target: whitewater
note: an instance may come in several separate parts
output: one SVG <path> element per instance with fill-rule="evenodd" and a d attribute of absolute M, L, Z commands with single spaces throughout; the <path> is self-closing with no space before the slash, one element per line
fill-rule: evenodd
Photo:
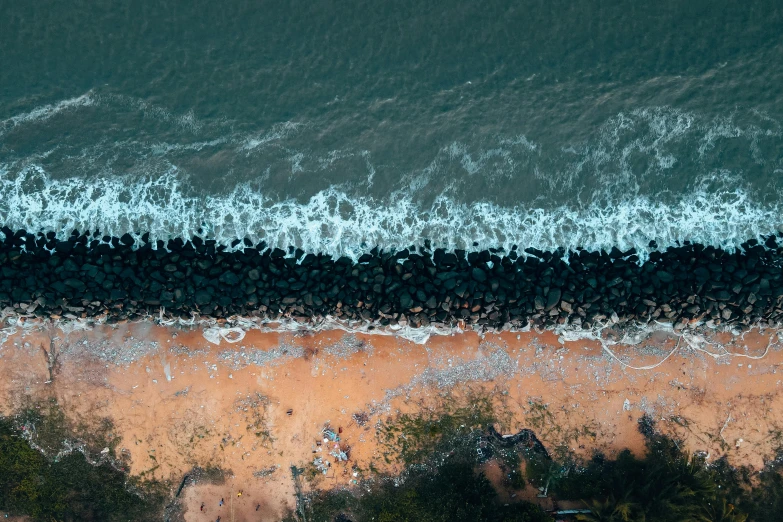
<path fill-rule="evenodd" d="M 421 245 L 428 238 L 434 248 L 476 250 L 491 248 L 535 248 L 545 251 L 587 249 L 592 251 L 635 248 L 643 256 L 657 245 L 659 249 L 689 241 L 731 250 L 751 238 L 759 238 L 782 231 L 781 205 L 759 206 L 743 189 L 721 192 L 698 191 L 685 195 L 674 205 L 639 196 L 608 206 L 596 203 L 579 209 L 565 206 L 554 208 L 502 207 L 489 202 L 467 204 L 439 195 L 427 208 L 415 201 L 412 194 L 403 194 L 387 201 L 354 196 L 335 188 L 322 191 L 303 203 L 293 200 L 277 201 L 244 184 L 223 195 L 192 196 L 192 190 L 175 171 L 157 177 L 130 181 L 117 177 L 55 179 L 33 165 L 17 176 L 0 170 L 0 220 L 11 229 L 24 229 L 32 233 L 54 231 L 64 240 L 73 230 L 96 231 L 116 237 L 128 233 L 137 238 L 147 232 L 154 241 L 197 236 L 228 246 L 237 239 L 247 238 L 254 244 L 264 240 L 270 247 L 299 247 L 306 251 L 355 258 L 377 246 L 387 251 Z"/>

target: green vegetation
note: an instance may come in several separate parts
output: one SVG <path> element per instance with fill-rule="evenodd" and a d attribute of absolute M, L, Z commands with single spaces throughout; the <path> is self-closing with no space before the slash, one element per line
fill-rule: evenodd
<path fill-rule="evenodd" d="M 164 494 L 162 485 L 130 479 L 123 473 L 115 469 L 106 461 L 98 465 L 90 464 L 80 451 L 61 452 L 63 442 L 69 440 L 65 418 L 55 403 L 47 402 L 44 408 L 34 408 L 20 416 L 22 429 L 7 419 L 0 418 L 0 510 L 19 515 L 27 515 L 35 521 L 57 522 L 76 521 L 121 521 L 154 520 L 162 510 Z M 47 454 L 60 455 L 56 458 L 48 458 L 41 452 L 33 448 L 21 435 L 24 430 Z"/>
<path fill-rule="evenodd" d="M 528 482 L 558 500 L 581 501 L 584 513 L 560 516 L 590 522 L 736 522 L 777 520 L 783 510 L 783 455 L 774 461 L 760 474 L 729 467 L 724 460 L 708 464 L 703 457 L 684 454 L 676 441 L 658 434 L 650 418 L 641 418 L 640 429 L 647 441 L 647 453 L 638 458 L 626 450 L 612 460 L 598 454 L 587 463 L 579 463 L 568 450 L 554 448 L 552 456 L 532 437 L 521 434 L 511 438 L 501 438 L 489 427 L 498 420 L 491 400 L 480 397 L 462 399 L 444 400 L 437 408 L 423 408 L 417 413 L 401 414 L 380 424 L 378 434 L 387 462 L 404 464 L 404 470 L 397 476 L 381 476 L 363 481 L 358 491 L 318 491 L 300 501 L 298 512 L 289 514 L 287 520 L 310 521 L 515 521 L 550 522 L 554 519 L 532 503 L 522 502 L 503 505 L 495 488 L 479 470 L 481 464 L 493 459 L 504 472 L 505 478 L 501 486 L 510 490 L 521 490 Z"/>
<path fill-rule="evenodd" d="M 313 522 L 340 520 L 339 515 L 343 515 L 343 520 L 390 522 L 441 522 L 480 521 L 551 522 L 551 518 L 535 505 L 523 502 L 505 506 L 499 502 L 497 492 L 483 474 L 475 472 L 472 464 L 464 461 L 446 462 L 433 472 L 417 467 L 407 473 L 404 481 L 395 480 L 391 477 L 366 486 L 371 490 L 357 497 L 345 491 L 320 492 L 308 499 L 305 514 L 298 519 Z M 291 513 L 287 520 L 297 520 Z"/>
<path fill-rule="evenodd" d="M 648 454 L 642 459 L 637 459 L 626 450 L 613 461 L 595 462 L 593 469 L 585 474 L 575 474 L 554 487 L 556 492 L 568 482 L 584 481 L 587 474 L 594 482 L 593 488 L 598 490 L 596 495 L 586 503 L 592 514 L 579 515 L 578 519 L 592 522 L 617 521 L 673 522 L 677 521 L 708 522 L 712 521 L 743 522 L 748 517 L 738 512 L 718 486 L 716 473 L 706 466 L 702 458 L 685 456 L 671 440 L 663 437 L 654 437 L 648 441 Z"/>
<path fill-rule="evenodd" d="M 398 462 L 407 466 L 433 463 L 440 456 L 459 454 L 462 458 L 467 458 L 467 454 L 476 454 L 476 444 L 478 439 L 485 434 L 487 426 L 498 421 L 492 401 L 487 397 L 470 394 L 464 398 L 457 398 L 447 395 L 442 396 L 436 407 L 423 407 L 415 413 L 405 413 L 381 423 L 377 433 L 387 463 Z"/>
<path fill-rule="evenodd" d="M 576 519 L 591 522 L 621 522 L 632 521 L 655 522 L 736 522 L 777 520 L 783 509 L 783 477 L 779 468 L 781 459 L 777 459 L 763 472 L 754 476 L 747 468 L 733 469 L 723 460 L 708 465 L 703 456 L 686 455 L 679 447 L 677 441 L 657 434 L 649 418 L 642 418 L 639 429 L 646 436 L 647 452 L 643 458 L 637 458 L 628 451 L 621 452 L 615 460 L 608 460 L 597 454 L 584 468 L 550 464 L 559 470 L 568 469 L 570 473 L 561 473 L 550 485 L 550 494 L 561 499 L 582 499 L 590 514 L 579 514 Z M 542 484 L 547 478 L 540 462 L 528 466 L 528 478 L 535 484 Z"/>
<path fill-rule="evenodd" d="M 470 395 L 458 397 L 444 395 L 434 407 L 421 407 L 419 411 L 390 417 L 379 425 L 377 433 L 386 461 L 403 466 L 398 475 L 381 475 L 376 469 L 356 470 L 362 478 L 357 490 L 317 491 L 304 494 L 302 478 L 312 482 L 321 477 L 312 466 L 290 467 L 296 488 L 297 506 L 284 520 L 305 522 L 336 521 L 419 522 L 472 521 L 551 522 L 552 517 L 533 504 L 525 501 L 504 504 L 496 487 L 518 492 L 530 484 L 556 500 L 580 500 L 586 512 L 573 515 L 575 519 L 590 522 L 744 522 L 778 520 L 783 512 L 783 451 L 759 474 L 745 468 L 731 468 L 724 459 L 708 464 L 703 456 L 684 454 L 677 441 L 658 434 L 650 418 L 640 419 L 640 429 L 647 441 L 647 453 L 641 458 L 625 450 L 612 460 L 598 454 L 588 462 L 580 462 L 565 448 L 553 448 L 551 455 L 528 429 L 504 438 L 492 428 L 499 419 L 492 399 Z M 71 425 L 55 401 L 38 402 L 12 419 L 0 419 L 0 510 L 47 522 L 94 521 L 120 522 L 162 519 L 167 486 L 126 476 L 114 450 L 119 442 L 109 419 Z M 480 470 L 490 460 L 503 472 L 502 484 L 492 484 Z M 220 469 L 192 470 L 201 478 L 221 482 L 224 473 Z M 84 456 L 94 455 L 108 447 L 96 464 Z M 82 438 L 74 435 L 86 430 L 91 431 Z M 533 405 L 542 416 L 547 409 Z M 85 452 L 70 449 L 79 445 Z"/>
<path fill-rule="evenodd" d="M 493 403 L 487 396 L 470 395 L 463 397 L 443 396 L 435 407 L 423 407 L 415 413 L 406 413 L 388 419 L 379 426 L 378 435 L 387 462 L 404 464 L 404 471 L 399 476 L 378 476 L 362 483 L 362 493 L 355 495 L 347 491 L 317 491 L 300 504 L 297 514 L 290 513 L 286 520 L 317 521 L 439 522 L 480 521 L 551 522 L 552 518 L 532 503 L 522 502 L 506 505 L 500 502 L 495 488 L 477 467 L 491 456 L 499 460 L 502 468 L 509 471 L 509 484 L 525 486 L 519 470 L 521 462 L 517 451 L 494 447 L 488 442 L 487 426 L 498 420 Z"/>

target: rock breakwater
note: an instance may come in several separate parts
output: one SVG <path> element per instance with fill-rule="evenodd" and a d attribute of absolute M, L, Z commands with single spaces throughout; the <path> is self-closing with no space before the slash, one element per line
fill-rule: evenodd
<path fill-rule="evenodd" d="M 494 248 L 478 252 L 431 250 L 427 241 L 424 246 L 389 253 L 375 249 L 355 262 L 346 257 L 338 258 L 290 247 L 287 251 L 237 239 L 231 250 L 199 237 L 150 242 L 145 234 L 139 241 L 127 234 L 118 238 L 74 231 L 66 241 L 57 240 L 54 233 L 32 233 L 3 227 L 4 239 L 0 245 L 0 306 L 4 314 L 79 319 L 131 320 L 162 313 L 189 319 L 195 314 L 223 319 L 235 315 L 262 317 L 272 321 L 288 318 L 306 323 L 327 315 L 346 322 L 359 321 L 380 325 L 451 326 L 461 323 L 492 328 L 535 326 L 544 327 L 567 323 L 588 328 L 600 322 L 670 322 L 678 329 L 695 322 L 748 326 L 760 322 L 775 325 L 783 321 L 783 248 L 774 236 L 745 242 L 736 252 L 687 243 L 662 251 L 655 251 L 642 263 L 633 250 L 546 252 L 534 249 L 503 251 Z"/>

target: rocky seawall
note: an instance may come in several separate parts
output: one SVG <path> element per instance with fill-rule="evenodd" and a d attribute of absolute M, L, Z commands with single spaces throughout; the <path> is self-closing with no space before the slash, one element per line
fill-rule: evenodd
<path fill-rule="evenodd" d="M 775 325 L 783 320 L 783 249 L 775 236 L 746 242 L 735 252 L 689 243 L 653 253 L 644 262 L 632 251 L 589 252 L 585 250 L 545 252 L 533 249 L 504 251 L 493 249 L 477 252 L 430 250 L 427 245 L 394 252 L 373 250 L 354 261 L 291 248 L 286 251 L 238 239 L 231 250 L 199 237 L 151 243 L 146 235 L 137 240 L 127 234 L 119 238 L 73 232 L 67 241 L 58 240 L 53 232 L 33 234 L 3 228 L 5 237 L 0 246 L 0 307 L 6 315 L 104 319 L 110 322 L 161 314 L 191 318 L 193 313 L 218 318 L 236 315 L 261 317 L 274 321 L 285 317 L 305 323 L 327 315 L 343 321 L 361 321 L 379 325 L 452 326 L 460 322 L 492 328 L 523 327 L 531 323 L 541 327 L 567 323 L 588 328 L 599 322 L 671 322 L 677 329 L 698 321 L 746 326 L 760 322 Z"/>

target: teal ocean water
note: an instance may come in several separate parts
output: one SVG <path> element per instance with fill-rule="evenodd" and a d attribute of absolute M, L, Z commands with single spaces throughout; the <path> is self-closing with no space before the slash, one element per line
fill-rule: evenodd
<path fill-rule="evenodd" d="M 644 248 L 653 240 L 663 247 L 687 240 L 731 248 L 748 239 L 777 231 L 783 220 L 783 4 L 776 1 L 456 1 L 433 4 L 412 1 L 340 2 L 269 1 L 5 2 L 0 19 L 0 220 L 11 227 L 67 233 L 76 228 L 115 234 L 145 232 L 162 239 L 198 233 L 228 243 L 235 238 L 265 239 L 271 245 L 354 256 L 375 246 L 402 247 L 432 239 L 433 245 L 455 248 L 530 246 L 538 248 Z"/>

